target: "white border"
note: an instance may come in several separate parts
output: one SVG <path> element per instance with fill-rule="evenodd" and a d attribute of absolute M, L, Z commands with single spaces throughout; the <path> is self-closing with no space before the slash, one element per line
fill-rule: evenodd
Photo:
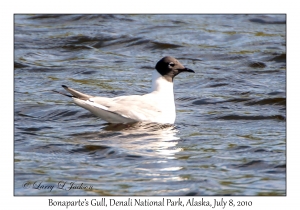
<path fill-rule="evenodd" d="M 299 18 L 298 5 L 295 0 L 290 2 L 274 1 L 263 1 L 259 0 L 249 1 L 193 1 L 189 0 L 179 1 L 154 0 L 148 1 L 134 1 L 130 0 L 118 1 L 113 0 L 107 1 L 91 1 L 87 0 L 83 1 L 69 1 L 55 0 L 49 1 L 26 0 L 4 1 L 1 6 L 1 36 L 2 40 L 1 55 L 1 84 L 3 96 L 2 95 L 1 114 L 2 118 L 1 129 L 4 132 L 1 139 L 2 143 L 1 161 L 2 171 L 0 190 L 2 200 L 1 205 L 6 206 L 10 209 L 17 207 L 24 209 L 56 208 L 48 206 L 48 197 L 13 197 L 13 103 L 13 14 L 18 13 L 165 13 L 242 13 L 287 13 L 287 66 L 288 70 L 287 79 L 287 118 L 288 122 L 287 133 L 287 157 L 288 161 L 287 166 L 287 196 L 281 197 L 225 197 L 223 199 L 250 200 L 254 203 L 251 209 L 277 209 L 292 208 L 297 206 L 298 196 L 297 198 L 298 187 L 299 161 L 298 152 L 299 138 L 296 131 L 299 130 L 298 118 L 299 114 L 298 94 L 299 74 L 299 60 L 297 51 L 299 51 Z M 59 200 L 73 200 L 84 199 L 85 197 L 56 197 L 50 197 Z M 206 199 L 222 198 L 220 197 L 203 197 Z M 140 209 L 140 207 L 130 207 L 130 209 Z M 86 197 L 88 201 L 94 197 Z M 68 207 L 72 209 L 83 207 Z M 61 210 L 65 207 L 59 207 Z M 94 209 L 99 207 L 91 207 Z M 153 197 L 154 200 L 158 197 Z M 120 197 L 123 199 L 127 197 Z"/>

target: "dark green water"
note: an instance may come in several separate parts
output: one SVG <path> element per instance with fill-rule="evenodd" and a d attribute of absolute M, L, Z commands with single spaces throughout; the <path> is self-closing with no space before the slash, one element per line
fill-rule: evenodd
<path fill-rule="evenodd" d="M 15 63 L 14 76 L 14 191 L 15 195 L 200 195 L 286 195 L 286 20 L 284 15 L 15 15 L 14 40 Z M 150 88 L 151 75 L 157 61 L 166 54 L 175 57 L 184 65 L 194 70 L 196 74 L 182 74 L 175 78 L 175 93 L 177 116 L 175 126 L 168 126 L 151 124 L 130 126 L 126 125 L 110 125 L 95 117 L 87 111 L 73 104 L 68 98 L 51 92 L 51 90 L 63 91 L 61 85 L 67 85 L 88 94 L 109 97 L 147 93 Z M 68 183 L 73 182 L 78 185 L 93 186 L 92 189 L 80 189 L 64 190 L 57 187 L 60 181 Z M 35 188 L 56 185 L 52 190 Z"/>

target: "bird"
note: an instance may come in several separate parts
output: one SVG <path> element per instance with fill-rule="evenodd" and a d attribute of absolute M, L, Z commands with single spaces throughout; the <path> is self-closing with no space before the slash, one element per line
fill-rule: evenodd
<path fill-rule="evenodd" d="M 52 90 L 55 92 L 72 98 L 75 104 L 90 111 L 92 113 L 103 120 L 109 123 L 131 123 L 140 122 L 166 124 L 174 124 L 176 117 L 176 111 L 174 99 L 173 84 L 174 77 L 183 72 L 190 72 L 195 73 L 194 70 L 184 67 L 178 60 L 171 56 L 165 56 L 157 62 L 152 74 L 152 84 L 150 93 L 142 95 L 136 95 L 120 96 L 112 98 L 94 96 L 82 93 L 65 85 L 62 85 L 63 88 L 71 94 L 71 95 Z"/>

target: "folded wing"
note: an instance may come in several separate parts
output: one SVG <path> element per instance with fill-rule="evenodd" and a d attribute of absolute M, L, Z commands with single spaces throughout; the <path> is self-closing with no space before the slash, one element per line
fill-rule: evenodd
<path fill-rule="evenodd" d="M 124 96 L 112 98 L 98 97 L 91 96 L 80 92 L 66 86 L 63 86 L 65 90 L 72 94 L 74 102 L 78 105 L 88 110 L 97 116 L 108 122 L 113 123 L 118 123 L 123 122 L 123 123 L 143 121 L 155 121 L 160 112 L 161 112 L 157 106 L 157 101 L 147 95 L 139 96 L 141 95 Z M 147 100 L 143 99 L 147 98 Z"/>

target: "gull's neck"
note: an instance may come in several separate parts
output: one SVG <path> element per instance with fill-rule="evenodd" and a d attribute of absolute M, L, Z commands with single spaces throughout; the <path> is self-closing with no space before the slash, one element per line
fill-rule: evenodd
<path fill-rule="evenodd" d="M 154 69 L 152 76 L 152 83 L 151 92 L 156 92 L 162 94 L 166 94 L 173 97 L 174 96 L 173 89 L 173 82 L 170 82 L 165 79 L 162 75 L 155 70 Z"/>
<path fill-rule="evenodd" d="M 153 102 L 157 110 L 158 109 L 159 110 L 157 118 L 157 122 L 164 123 L 169 123 L 173 124 L 175 121 L 176 116 L 176 112 L 174 100 L 173 86 L 173 82 L 170 82 L 166 79 L 159 73 L 158 73 L 155 69 L 152 76 L 152 89 L 151 87 L 152 92 L 148 94 L 148 95 Z"/>

